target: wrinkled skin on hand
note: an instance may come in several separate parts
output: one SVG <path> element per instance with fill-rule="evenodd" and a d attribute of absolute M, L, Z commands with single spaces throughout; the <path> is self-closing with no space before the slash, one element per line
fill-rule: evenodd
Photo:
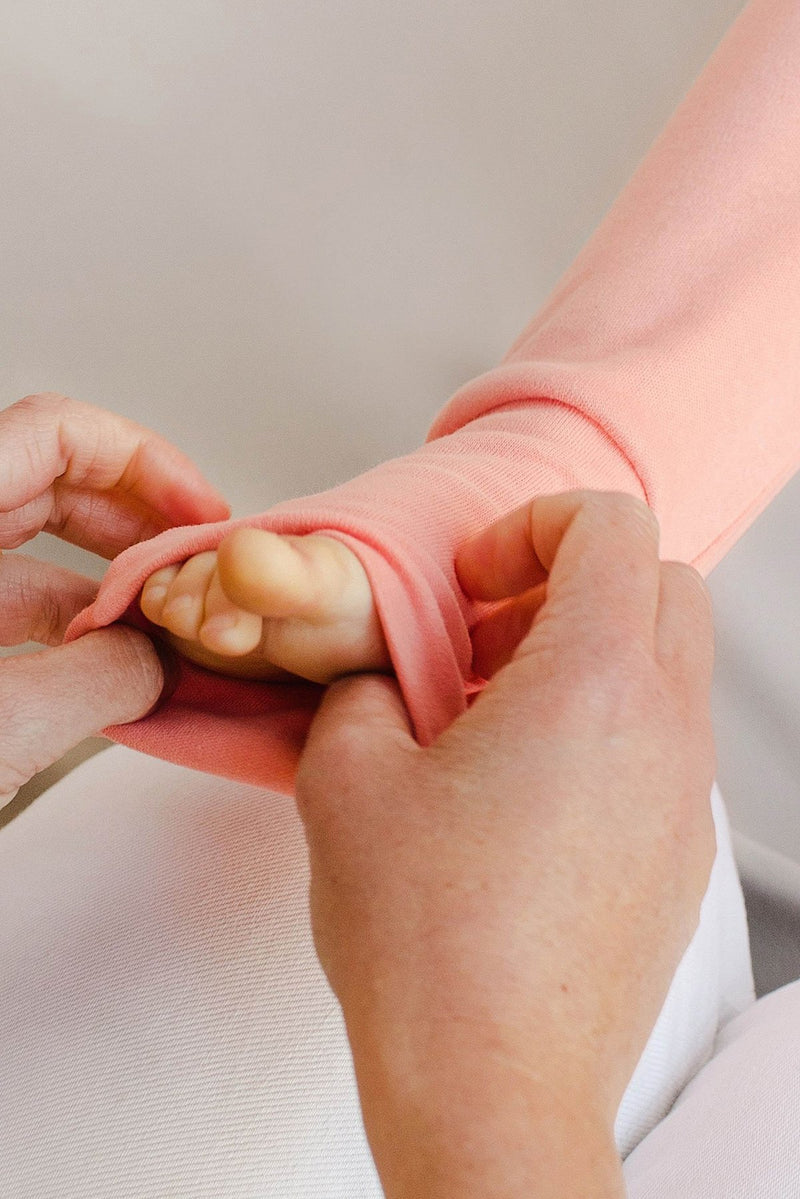
<path fill-rule="evenodd" d="M 22 784 L 85 737 L 108 725 L 138 719 L 156 704 L 165 684 L 163 657 L 143 633 L 122 626 L 96 631 L 65 647 L 60 644 L 71 619 L 94 598 L 98 584 L 73 572 L 11 552 L 43 530 L 106 558 L 171 526 L 226 518 L 229 508 L 186 457 L 160 437 L 122 417 L 51 392 L 27 397 L 0 413 L 0 645 L 11 646 L 34 640 L 52 648 L 0 661 L 0 806 L 10 800 Z"/>
<path fill-rule="evenodd" d="M 371 1145 L 388 1195 L 449 1194 L 424 1182 L 463 1144 L 473 1156 L 449 1181 L 484 1180 L 471 1194 L 601 1194 L 558 1178 L 555 1151 L 546 1179 L 538 1177 L 542 1151 L 516 1189 L 491 1189 L 492 1165 L 505 1172 L 542 1136 L 557 1137 L 561 1112 L 576 1171 L 575 1143 L 601 1147 L 587 1164 L 587 1180 L 605 1154 L 614 1195 L 613 1118 L 697 921 L 716 848 L 709 797 L 715 767 L 710 708 L 713 637 L 710 602 L 699 574 L 685 564 L 658 561 L 658 522 L 645 504 L 624 495 L 577 492 L 534 500 L 464 546 L 456 559 L 462 587 L 478 600 L 505 600 L 476 632 L 476 649 L 490 683 L 468 711 L 426 749 L 414 742 L 397 686 L 385 677 L 355 677 L 332 685 L 312 726 L 297 778 L 297 799 L 310 844 L 312 917 L 318 952 L 347 1022 Z"/>

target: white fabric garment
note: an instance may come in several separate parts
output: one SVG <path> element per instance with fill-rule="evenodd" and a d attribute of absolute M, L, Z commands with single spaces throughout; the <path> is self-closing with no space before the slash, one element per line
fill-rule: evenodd
<path fill-rule="evenodd" d="M 0 833 L 0 1193 L 6 1199 L 375 1199 L 382 1193 L 365 1141 L 343 1021 L 314 956 L 307 915 L 307 865 L 303 834 L 291 801 L 261 790 L 198 774 L 115 747 L 87 762 L 45 794 Z M 618 1141 L 626 1150 L 657 1122 L 711 1051 L 719 1025 L 753 1002 L 746 925 L 722 802 L 714 792 L 719 851 L 701 921 L 620 1111 Z"/>
<path fill-rule="evenodd" d="M 625 1172 L 629 1199 L 798 1199 L 800 1195 L 800 979 L 764 997 L 729 1024 L 721 1033 L 714 1057 L 690 1083 L 671 1112 L 625 1161 Z"/>

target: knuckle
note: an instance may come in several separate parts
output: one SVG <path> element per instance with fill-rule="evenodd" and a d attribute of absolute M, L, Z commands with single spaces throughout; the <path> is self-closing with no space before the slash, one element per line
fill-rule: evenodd
<path fill-rule="evenodd" d="M 581 518 L 590 524 L 615 530 L 624 530 L 626 537 L 635 534 L 643 535 L 647 541 L 657 546 L 660 536 L 660 525 L 655 512 L 640 498 L 624 492 L 587 492 L 582 507 Z"/>
<path fill-rule="evenodd" d="M 29 631 L 30 639 L 44 645 L 56 645 L 62 640 L 63 624 L 61 598 L 56 588 L 48 583 L 38 588 L 33 579 L 28 578 L 21 581 L 19 601 L 21 608 L 31 614 L 31 627 Z"/>
<path fill-rule="evenodd" d="M 659 522 L 652 508 L 641 498 L 627 493 L 615 492 L 609 494 L 609 504 L 612 511 L 618 515 L 621 520 L 643 527 L 647 532 L 658 535 L 659 531 Z"/>
<path fill-rule="evenodd" d="M 12 407 L 33 416 L 50 418 L 61 415 L 74 406 L 75 402 L 61 393 L 53 392 L 32 393 L 18 400 Z"/>
<path fill-rule="evenodd" d="M 64 623 L 64 612 L 61 593 L 58 587 L 36 561 L 28 559 L 23 555 L 10 555 L 5 561 L 6 569 L 2 576 L 2 595 L 4 619 L 8 621 L 7 627 L 22 641 L 29 640 L 48 645 L 58 644 L 61 640 Z"/>
<path fill-rule="evenodd" d="M 658 679 L 651 656 L 642 647 L 629 642 L 599 648 L 589 661 L 582 661 L 572 691 L 572 702 L 576 718 L 582 720 L 591 719 L 608 731 L 630 727 L 652 718 L 654 711 L 663 712 L 665 693 Z"/>
<path fill-rule="evenodd" d="M 15 550 L 24 545 L 40 532 L 46 519 L 46 504 L 40 504 L 35 502 L 20 509 L 6 513 L 0 514 L 0 542 L 3 550 Z"/>
<path fill-rule="evenodd" d="M 537 627 L 540 635 L 533 647 L 539 686 L 548 695 L 544 709 L 552 715 L 555 722 L 585 721 L 587 712 L 615 714 L 621 719 L 641 702 L 641 697 L 652 685 L 655 673 L 655 660 L 645 644 L 630 636 L 629 630 L 612 619 L 602 621 L 601 634 L 593 636 L 590 643 L 577 640 L 565 642 L 552 622 L 544 618 Z"/>
<path fill-rule="evenodd" d="M 591 669 L 585 670 L 577 691 L 580 701 L 596 713 L 603 713 L 615 723 L 627 723 L 632 713 L 641 711 L 642 697 L 646 689 L 640 672 L 630 658 L 622 659 L 618 656 L 598 655 Z"/>

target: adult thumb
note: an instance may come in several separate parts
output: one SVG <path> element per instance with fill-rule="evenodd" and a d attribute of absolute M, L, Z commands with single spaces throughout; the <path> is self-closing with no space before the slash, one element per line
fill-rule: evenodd
<path fill-rule="evenodd" d="M 0 808 L 37 772 L 50 765 L 85 737 L 95 734 L 108 725 L 129 722 L 147 715 L 162 694 L 165 683 L 165 663 L 149 638 L 136 630 L 120 625 L 92 632 L 70 644 L 5 659 L 0 670 Z"/>
<path fill-rule="evenodd" d="M 328 687 L 309 731 L 301 757 L 296 778 L 296 796 L 301 816 L 306 822 L 313 817 L 312 809 L 334 794 L 336 803 L 346 793 L 357 796 L 364 776 L 372 773 L 375 763 L 382 760 L 384 767 L 399 753 L 417 749 L 410 718 L 397 683 L 391 677 L 375 674 L 357 674 L 338 680 Z"/>

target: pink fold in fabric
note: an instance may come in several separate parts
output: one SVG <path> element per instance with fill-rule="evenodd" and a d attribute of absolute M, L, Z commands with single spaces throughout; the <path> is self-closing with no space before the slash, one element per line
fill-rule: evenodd
<path fill-rule="evenodd" d="M 472 685 L 469 628 L 476 614 L 458 587 L 452 563 L 459 541 L 535 495 L 582 487 L 623 491 L 645 498 L 662 522 L 662 557 L 690 561 L 706 574 L 800 465 L 800 92 L 800 7 L 795 0 L 755 0 L 743 12 L 603 222 L 501 365 L 461 389 L 439 415 L 424 446 L 325 493 L 288 502 L 244 521 L 173 530 L 129 550 L 112 563 L 97 599 L 70 626 L 69 639 L 133 614 L 132 604 L 151 571 L 218 544 L 222 534 L 239 523 L 289 533 L 324 532 L 341 540 L 357 554 L 369 575 L 399 682 L 421 743 L 430 742 L 464 707 Z M 297 760 L 322 689 L 312 684 L 260 684 L 226 680 L 187 664 L 177 691 L 165 708 L 137 724 L 109 730 L 114 739 L 155 756 L 291 793 Z"/>

